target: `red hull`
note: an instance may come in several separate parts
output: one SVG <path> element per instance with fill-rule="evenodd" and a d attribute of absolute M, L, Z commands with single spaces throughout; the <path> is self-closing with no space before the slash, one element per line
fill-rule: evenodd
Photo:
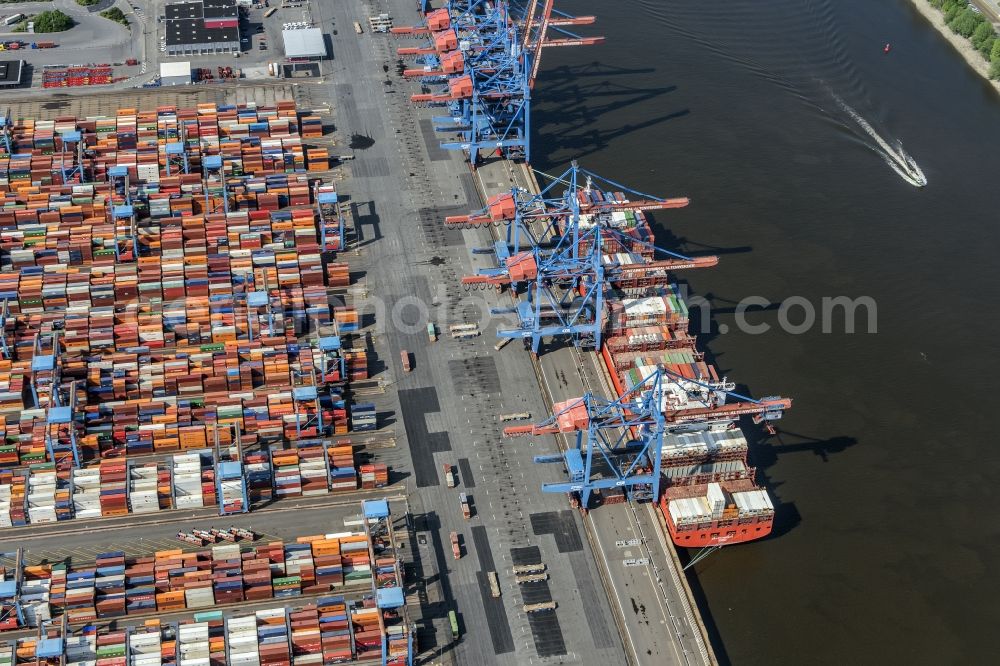
<path fill-rule="evenodd" d="M 773 516 L 758 516 L 740 520 L 733 518 L 701 523 L 695 526 L 678 527 L 673 524 L 665 498 L 658 504 L 673 542 L 677 546 L 689 548 L 698 548 L 729 545 L 747 542 L 766 537 L 771 533 L 773 526 Z"/>

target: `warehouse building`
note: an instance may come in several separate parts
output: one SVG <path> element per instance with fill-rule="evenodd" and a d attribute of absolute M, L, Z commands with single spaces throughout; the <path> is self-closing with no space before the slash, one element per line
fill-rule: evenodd
<path fill-rule="evenodd" d="M 240 48 L 239 19 L 239 11 L 235 0 L 195 0 L 166 5 L 165 11 L 165 33 L 166 53 L 171 56 L 194 54 L 213 54 L 238 52 Z"/>
<path fill-rule="evenodd" d="M 192 73 L 190 61 L 182 61 L 178 62 L 169 62 L 160 64 L 160 69 L 161 85 L 164 86 L 188 84 L 192 82 Z"/>
<path fill-rule="evenodd" d="M 24 60 L 6 60 L 0 62 L 0 87 L 8 88 L 17 86 L 21 83 L 24 64 Z"/>
<path fill-rule="evenodd" d="M 298 29 L 286 29 L 282 31 L 285 56 L 290 60 L 309 61 L 323 59 L 327 54 L 322 30 L 318 28 L 300 28 Z"/>

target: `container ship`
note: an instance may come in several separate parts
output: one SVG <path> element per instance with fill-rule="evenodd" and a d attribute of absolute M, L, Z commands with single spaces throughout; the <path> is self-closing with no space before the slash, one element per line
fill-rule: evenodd
<path fill-rule="evenodd" d="M 689 333 L 689 310 L 676 283 L 663 286 L 622 288 L 610 294 L 605 336 L 600 353 L 617 395 L 628 394 L 657 368 L 666 371 L 663 378 L 663 412 L 701 411 L 705 414 L 699 419 L 671 425 L 664 437 L 661 466 L 664 490 L 657 502 L 674 545 L 695 548 L 726 545 L 762 538 L 771 533 L 775 510 L 766 490 L 755 484 L 755 469 L 749 464 L 747 439 L 738 423 L 739 416 L 725 410 L 715 416 L 712 411 L 726 404 L 735 387 L 712 366 L 696 348 L 696 338 Z M 615 254 L 606 257 L 606 263 L 651 260 L 651 253 L 636 252 L 652 242 L 654 236 L 644 212 L 639 211 L 610 213 L 610 227 L 626 230 L 627 237 L 639 241 L 629 248 L 618 233 L 610 245 Z M 624 195 L 614 194 L 618 200 L 624 200 Z"/>
<path fill-rule="evenodd" d="M 586 325 L 577 329 L 576 346 L 597 350 L 615 397 L 610 400 L 593 394 L 553 404 L 553 417 L 541 425 L 506 427 L 506 436 L 577 433 L 576 442 L 561 456 L 539 456 L 538 462 L 563 461 L 570 483 L 549 484 L 550 492 L 569 492 L 571 505 L 587 510 L 593 497 L 603 504 L 650 499 L 658 505 L 673 543 L 686 547 L 720 546 L 762 538 L 771 532 L 775 509 L 766 491 L 755 484 L 755 470 L 749 462 L 747 441 L 738 421 L 746 415 L 771 432 L 769 421 L 779 418 L 792 402 L 776 396 L 757 400 L 735 393 L 735 385 L 707 361 L 689 331 L 689 310 L 672 272 L 680 269 L 715 266 L 717 257 L 687 257 L 655 247 L 653 232 L 644 211 L 687 206 L 687 199 L 629 200 L 624 193 L 600 191 L 587 171 L 587 184 L 554 200 L 531 199 L 519 210 L 509 194 L 506 210 L 498 198 L 483 213 L 494 219 L 550 219 L 555 221 L 554 247 L 572 247 L 572 256 L 600 262 L 602 269 L 592 280 L 602 280 L 603 298 L 594 304 L 601 317 L 592 324 L 600 345 L 591 344 Z M 535 253 L 521 252 L 536 263 L 530 272 L 519 270 L 523 261 L 507 260 L 507 275 L 511 282 L 534 279 L 547 257 L 536 248 Z M 466 284 L 496 284 L 495 272 L 467 279 Z M 582 299 L 595 284 L 567 281 Z M 558 321 L 561 313 L 552 305 L 548 311 L 536 307 L 536 315 Z M 579 170 L 568 179 L 565 173 L 557 182 L 576 183 Z M 514 330 L 503 334 L 527 335 Z"/>

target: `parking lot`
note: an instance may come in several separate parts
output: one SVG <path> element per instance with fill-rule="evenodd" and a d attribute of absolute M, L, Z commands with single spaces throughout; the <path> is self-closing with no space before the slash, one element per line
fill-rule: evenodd
<path fill-rule="evenodd" d="M 51 2 L 4 3 L 0 9 L 0 16 L 19 14 L 34 15 L 49 9 L 59 9 L 72 17 L 77 25 L 63 33 L 33 34 L 12 32 L 13 26 L 0 26 L 0 42 L 18 40 L 28 44 L 40 41 L 53 41 L 57 47 L 49 49 L 24 48 L 0 53 L 0 59 L 23 59 L 26 64 L 24 81 L 20 90 L 41 88 L 42 72 L 46 66 L 71 66 L 95 64 L 114 65 L 115 84 L 101 88 L 126 88 L 154 84 L 159 80 L 159 63 L 164 62 L 190 61 L 193 70 L 208 69 L 216 80 L 219 67 L 237 69 L 245 79 L 259 80 L 271 77 L 268 64 L 285 62 L 281 33 L 284 25 L 293 23 L 318 27 L 324 30 L 328 57 L 332 48 L 331 27 L 318 21 L 316 1 L 283 2 L 270 0 L 260 0 L 260 4 L 239 8 L 239 51 L 235 53 L 191 53 L 171 55 L 166 46 L 165 15 L 166 0 L 105 0 L 91 7 L 81 7 L 73 0 L 55 0 Z M 99 16 L 99 11 L 118 6 L 131 21 L 128 28 Z M 322 71 L 322 65 L 313 65 L 311 75 L 318 76 Z"/>

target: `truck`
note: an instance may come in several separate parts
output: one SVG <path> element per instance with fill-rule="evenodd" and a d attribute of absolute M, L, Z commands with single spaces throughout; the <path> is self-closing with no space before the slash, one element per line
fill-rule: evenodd
<path fill-rule="evenodd" d="M 495 571 L 488 572 L 488 576 L 491 592 L 491 596 L 494 598 L 499 598 L 501 595 L 501 591 L 499 585 L 497 574 Z"/>
<path fill-rule="evenodd" d="M 457 616 L 454 610 L 450 610 L 448 615 L 452 633 L 453 640 L 457 640 L 459 637 L 459 627 L 458 623 Z"/>
<path fill-rule="evenodd" d="M 21 13 L 16 13 L 3 19 L 2 22 L 3 25 L 8 26 L 16 24 L 26 18 L 25 14 Z"/>
<path fill-rule="evenodd" d="M 428 337 L 430 342 L 437 342 L 437 334 L 435 325 L 432 323 L 428 323 L 427 326 Z"/>
<path fill-rule="evenodd" d="M 465 493 L 461 493 L 459 497 L 462 510 L 463 518 L 466 519 L 471 519 L 471 508 L 468 497 Z"/>
<path fill-rule="evenodd" d="M 459 538 L 457 532 L 454 531 L 450 533 L 450 541 L 452 549 L 454 559 L 461 559 L 461 551 L 460 547 Z"/>
<path fill-rule="evenodd" d="M 400 351 L 402 365 L 404 372 L 410 372 L 412 369 L 411 363 L 410 354 L 407 350 L 404 349 Z"/>
<path fill-rule="evenodd" d="M 362 34 L 363 32 L 360 22 L 355 21 L 353 24 L 356 33 L 358 34 Z"/>
<path fill-rule="evenodd" d="M 457 324 L 449 327 L 449 331 L 452 338 L 459 339 L 463 339 L 480 336 L 480 331 L 477 324 Z"/>
<path fill-rule="evenodd" d="M 447 488 L 454 488 L 456 484 L 456 480 L 452 465 L 448 464 L 443 465 L 445 477 Z"/>

